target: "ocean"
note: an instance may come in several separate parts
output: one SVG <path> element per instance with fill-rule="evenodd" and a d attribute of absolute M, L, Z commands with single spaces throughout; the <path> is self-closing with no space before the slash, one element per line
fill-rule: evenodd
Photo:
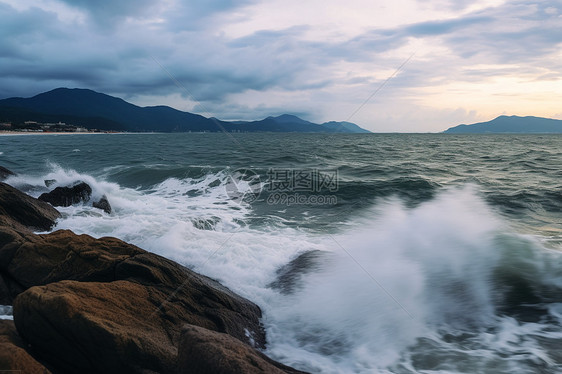
<path fill-rule="evenodd" d="M 64 214 L 54 229 L 67 229 L 97 237 L 114 236 L 171 259 L 219 281 L 262 307 L 268 340 L 266 353 L 280 362 L 314 373 L 562 373 L 562 135 L 331 134 L 263 133 L 184 133 L 180 134 L 128 134 L 0 136 L 0 165 L 19 173 L 6 181 L 35 197 L 48 190 L 44 180 L 55 180 L 51 188 L 83 180 L 93 187 L 93 200 L 106 195 L 114 211 L 110 215 L 87 204 L 58 209 Z"/>

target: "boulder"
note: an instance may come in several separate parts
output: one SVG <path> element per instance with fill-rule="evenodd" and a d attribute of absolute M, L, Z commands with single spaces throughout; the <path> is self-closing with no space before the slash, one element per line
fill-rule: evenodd
<path fill-rule="evenodd" d="M 58 187 L 51 191 L 52 192 L 44 193 L 39 196 L 39 200 L 47 202 L 54 206 L 61 206 L 65 207 L 83 202 L 89 201 L 92 191 L 91 187 L 85 182 L 81 182 L 77 184 L 69 187 Z"/>
<path fill-rule="evenodd" d="M 15 300 L 14 307 L 15 323 L 20 334 L 54 366 L 64 372 L 75 373 L 135 373 L 148 372 L 169 373 L 173 372 L 177 350 L 175 346 L 174 322 L 158 312 L 158 300 L 153 299 L 150 291 L 142 285 L 126 281 L 118 281 L 109 283 L 62 281 L 39 287 L 33 287 L 22 294 Z"/>
<path fill-rule="evenodd" d="M 12 233 L 12 241 L 0 249 L 0 270 L 12 280 L 13 297 L 19 294 L 14 301 L 14 319 L 21 336 L 43 354 L 53 366 L 72 372 L 138 372 L 145 370 L 168 372 L 175 364 L 181 328 L 186 323 L 229 334 L 244 344 L 265 347 L 265 334 L 260 323 L 261 311 L 258 306 L 232 292 L 212 279 L 198 274 L 172 261 L 113 238 L 95 239 L 86 235 L 76 235 L 67 230 L 60 230 L 53 233 L 41 235 Z M 72 353 L 72 349 L 87 352 L 86 356 Z M 83 342 L 75 348 L 76 342 Z"/>
<path fill-rule="evenodd" d="M 234 293 L 214 280 L 196 273 L 170 260 L 143 250 L 135 246 L 114 238 L 95 239 L 87 235 L 77 235 L 68 230 L 59 230 L 50 234 L 36 235 L 22 234 L 12 230 L 0 227 L 0 273 L 8 283 L 12 292 L 11 297 L 15 298 L 21 291 L 36 285 L 43 285 L 64 280 L 75 280 L 83 282 L 109 282 L 121 280 L 128 280 L 150 287 L 154 295 L 161 295 L 157 305 L 162 304 L 161 311 L 169 313 L 166 318 L 172 318 L 179 323 L 183 321 L 215 330 L 228 333 L 243 341 L 250 342 L 244 329 L 253 332 L 255 344 L 261 348 L 266 341 L 259 321 L 261 314 L 259 307 Z M 2 242 L 8 243 L 2 246 Z"/>
<path fill-rule="evenodd" d="M 0 276 L 0 305 L 12 305 L 13 302 L 12 293 L 4 280 L 2 276 Z"/>
<path fill-rule="evenodd" d="M 312 272 L 317 272 L 321 270 L 323 266 L 331 260 L 331 254 L 328 252 L 317 250 L 311 250 L 303 253 L 289 262 L 289 263 L 276 270 L 276 280 L 269 284 L 269 287 L 279 290 L 280 293 L 286 295 L 294 293 L 301 285 L 303 276 Z"/>
<path fill-rule="evenodd" d="M 255 321 L 236 306 L 239 300 L 230 300 L 233 305 L 225 305 L 204 299 L 215 299 L 214 294 L 204 295 L 185 300 L 181 297 L 183 285 L 178 285 L 178 293 L 174 296 L 173 291 L 164 287 L 148 286 L 132 281 L 121 280 L 107 283 L 66 281 L 33 287 L 20 294 L 14 301 L 14 319 L 21 336 L 40 352 L 53 366 L 68 372 L 139 373 L 148 371 L 153 372 L 170 373 L 174 371 L 181 328 L 184 323 L 196 324 L 217 331 L 233 333 L 238 336 L 248 331 L 257 336 Z M 245 336 L 246 343 L 234 338 L 242 345 L 248 345 L 249 339 Z M 228 299 L 225 295 L 216 295 Z"/>
<path fill-rule="evenodd" d="M 37 235 L 19 232 L 10 228 L 0 227 L 0 274 L 11 288 L 13 298 L 27 288 L 38 285 L 42 285 L 67 279 L 82 281 L 108 282 L 116 280 L 115 273 L 115 268 L 118 263 L 138 254 L 145 253 L 142 249 L 114 238 L 95 239 L 87 235 L 77 235 L 69 230 L 59 230 L 49 234 Z"/>
<path fill-rule="evenodd" d="M 35 359 L 31 354 L 26 351 L 26 345 L 19 336 L 14 325 L 13 321 L 7 320 L 0 320 L 0 372 L 6 372 L 32 374 L 47 374 L 51 373 L 48 369 Z"/>
<path fill-rule="evenodd" d="M 104 194 L 100 199 L 99 201 L 95 202 L 92 203 L 92 206 L 99 209 L 103 210 L 105 213 L 109 214 L 112 212 L 112 208 L 106 196 Z"/>
<path fill-rule="evenodd" d="M 0 181 L 5 179 L 9 177 L 9 176 L 13 176 L 16 175 L 15 173 L 1 166 L 0 167 Z"/>
<path fill-rule="evenodd" d="M 11 186 L 4 183 L 0 182 L 0 225 L 7 226 L 21 230 L 26 227 L 43 231 L 49 230 L 55 223 L 56 219 L 60 217 L 60 213 L 51 206 L 23 193 Z"/>
<path fill-rule="evenodd" d="M 186 325 L 182 331 L 177 361 L 177 374 L 195 373 L 200 374 L 237 374 L 241 373 L 248 374 L 297 374 L 302 372 L 274 361 L 260 352 L 223 333 L 219 333 L 196 326 Z"/>

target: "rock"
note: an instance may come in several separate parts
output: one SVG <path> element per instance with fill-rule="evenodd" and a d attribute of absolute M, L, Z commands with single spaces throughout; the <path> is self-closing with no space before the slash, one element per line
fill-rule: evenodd
<path fill-rule="evenodd" d="M 61 206 L 65 207 L 82 202 L 89 201 L 92 191 L 91 187 L 85 182 L 81 182 L 71 187 L 56 187 L 53 191 L 43 194 L 39 196 L 39 200 L 47 202 L 54 206 Z"/>
<path fill-rule="evenodd" d="M 15 173 L 1 166 L 0 167 L 0 181 L 3 180 L 4 180 L 10 176 L 12 176 L 16 175 Z"/>
<path fill-rule="evenodd" d="M 12 295 L 12 293 L 3 278 L 3 277 L 0 276 L 0 305 L 12 305 L 13 299 L 11 295 Z"/>
<path fill-rule="evenodd" d="M 93 202 L 92 206 L 96 208 L 101 209 L 108 214 L 109 214 L 112 212 L 112 208 L 106 196 L 104 194 L 101 199 L 99 201 L 95 202 Z"/>
<path fill-rule="evenodd" d="M 236 365 L 244 368 L 244 360 L 249 360 L 246 365 L 269 369 L 266 364 L 289 373 L 297 373 L 255 351 L 251 347 L 265 348 L 265 333 L 260 323 L 261 311 L 258 306 L 231 291 L 214 280 L 196 273 L 174 262 L 114 238 L 93 238 L 87 235 L 77 235 L 68 230 L 61 230 L 48 234 L 35 234 L 25 226 L 37 227 L 39 221 L 46 230 L 60 214 L 49 205 L 24 194 L 0 182 L 0 302 L 8 304 L 13 303 L 14 322 L 25 345 L 1 349 L 0 360 L 9 357 L 6 368 L 28 372 L 49 372 L 42 366 L 27 366 L 27 357 L 40 357 L 53 372 L 116 373 L 174 373 L 177 365 L 177 355 L 182 326 L 186 324 L 199 327 L 219 344 L 228 343 L 228 347 L 214 349 Z M 228 334 L 228 342 L 220 335 L 212 336 L 211 332 Z M 216 366 L 211 357 L 207 355 L 209 369 Z M 204 368 L 203 361 L 198 358 L 199 365 Z M 26 354 L 24 347 L 33 355 Z"/>
<path fill-rule="evenodd" d="M 125 279 L 148 285 L 162 293 L 163 299 L 159 301 L 160 311 L 166 314 L 166 318 L 173 318 L 181 327 L 182 322 L 197 325 L 213 330 L 226 333 L 248 344 L 261 348 L 265 347 L 265 334 L 260 322 L 261 312 L 258 306 L 246 299 L 236 294 L 216 281 L 187 269 L 168 259 L 146 252 L 121 262 L 115 268 L 116 279 Z"/>
<path fill-rule="evenodd" d="M 330 260 L 330 253 L 317 250 L 313 250 L 311 251 L 305 252 L 277 270 L 277 279 L 268 285 L 272 288 L 278 289 L 280 293 L 285 295 L 294 293 L 300 285 L 303 274 L 304 275 L 314 271 L 320 271 L 325 263 Z"/>
<path fill-rule="evenodd" d="M 12 290 L 20 291 L 14 302 L 14 319 L 21 335 L 48 358 L 50 363 L 69 372 L 139 372 L 139 370 L 165 371 L 174 366 L 181 328 L 186 323 L 229 334 L 245 344 L 265 347 L 265 334 L 260 323 L 261 313 L 259 307 L 211 279 L 193 272 L 174 262 L 113 238 L 95 239 L 86 235 L 76 235 L 66 229 L 43 235 L 23 234 L 0 228 L 12 241 L 0 248 L 0 271 L 12 280 Z M 75 346 L 77 341 L 84 342 L 77 348 L 87 356 L 72 353 L 70 346 Z M 59 332 L 54 336 L 53 328 Z M 107 350 L 99 347 L 112 347 Z"/>
<path fill-rule="evenodd" d="M 47 179 L 49 180 L 44 180 L 44 183 L 46 187 L 49 187 L 57 182 L 56 181 L 55 179 Z"/>
<path fill-rule="evenodd" d="M 265 339 L 259 320 L 262 312 L 256 305 L 232 292 L 214 280 L 198 274 L 170 260 L 143 250 L 135 246 L 114 238 L 95 239 L 87 235 L 77 235 L 68 230 L 60 230 L 50 234 L 38 235 L 21 234 L 13 230 L 0 228 L 0 274 L 11 281 L 12 298 L 22 291 L 33 286 L 42 285 L 69 279 L 84 282 L 110 282 L 120 280 L 128 280 L 154 288 L 154 292 L 162 292 L 162 298 L 158 303 L 164 303 L 162 311 L 172 308 L 175 312 L 166 317 L 173 318 L 179 322 L 184 321 L 219 331 L 228 333 L 243 341 L 250 342 L 244 329 L 254 332 L 256 346 L 263 347 Z M 186 308 L 189 313 L 173 309 L 179 305 Z M 8 244 L 1 246 L 6 240 Z"/>
<path fill-rule="evenodd" d="M 226 334 L 212 331 L 192 325 L 186 325 L 182 331 L 177 361 L 177 373 L 218 374 L 284 374 L 288 373 L 295 374 L 302 372 L 281 364 Z"/>
<path fill-rule="evenodd" d="M 6 372 L 32 374 L 47 374 L 51 373 L 47 368 L 40 363 L 30 354 L 25 350 L 25 344 L 19 336 L 14 325 L 13 321 L 7 320 L 0 320 L 0 372 Z"/>
<path fill-rule="evenodd" d="M 42 285 L 67 279 L 82 281 L 108 282 L 116 280 L 115 273 L 116 264 L 146 251 L 114 238 L 95 239 L 87 235 L 77 235 L 69 230 L 59 230 L 50 234 L 34 235 L 0 227 L 0 273 L 10 286 L 13 292 L 11 296 L 15 298 L 17 294 L 30 287 L 38 285 Z"/>
<path fill-rule="evenodd" d="M 63 281 L 29 289 L 18 296 L 14 302 L 14 319 L 21 336 L 31 343 L 53 366 L 68 372 L 138 373 L 147 371 L 171 373 L 175 367 L 181 327 L 186 322 L 219 331 L 228 330 L 221 321 L 221 315 L 240 320 L 245 318 L 240 310 L 235 313 L 226 310 L 228 306 L 209 301 L 223 312 L 217 312 L 207 304 L 206 295 L 186 300 L 181 297 L 181 288 L 176 295 L 171 294 L 174 290 L 140 284 L 134 281 L 118 281 L 106 283 L 91 282 Z M 247 321 L 239 327 L 251 329 L 251 321 Z M 232 337 L 242 345 L 247 345 Z M 235 305 L 238 300 L 231 300 Z"/>
<path fill-rule="evenodd" d="M 171 332 L 174 328 L 173 322 L 158 313 L 158 303 L 153 300 L 148 289 L 136 283 L 125 281 L 107 283 L 63 281 L 45 286 L 32 288 L 22 294 L 15 300 L 14 307 L 15 323 L 22 336 L 41 352 L 43 356 L 48 358 L 51 364 L 64 372 L 75 373 L 140 373 L 144 371 L 167 373 L 173 372 L 175 359 L 177 353 Z"/>
<path fill-rule="evenodd" d="M 45 231 L 50 229 L 55 223 L 56 219 L 60 217 L 60 213 L 48 204 L 37 200 L 4 183 L 0 182 L 0 225 L 7 226 L 21 230 L 25 227 Z M 0 243 L 2 242 L 0 237 Z"/>

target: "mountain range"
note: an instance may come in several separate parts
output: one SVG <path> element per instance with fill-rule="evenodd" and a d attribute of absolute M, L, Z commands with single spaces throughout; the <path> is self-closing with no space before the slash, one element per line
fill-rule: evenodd
<path fill-rule="evenodd" d="M 215 132 L 219 131 L 236 132 L 313 132 L 336 133 L 369 133 L 369 131 L 349 122 L 328 122 L 321 124 L 312 123 L 295 116 L 286 114 L 255 121 L 224 121 L 174 109 L 167 106 L 155 106 L 139 107 L 122 99 L 87 89 L 78 89 L 58 88 L 29 98 L 10 98 L 0 100 L 0 122 L 22 123 L 26 121 L 47 122 L 63 122 L 92 129 L 121 131 L 158 132 L 182 132 L 197 131 Z"/>
<path fill-rule="evenodd" d="M 562 133 L 562 120 L 553 119 L 529 116 L 524 117 L 516 116 L 500 116 L 490 121 L 468 125 L 464 124 L 452 127 L 444 131 L 444 133 L 456 134 L 467 133 Z"/>

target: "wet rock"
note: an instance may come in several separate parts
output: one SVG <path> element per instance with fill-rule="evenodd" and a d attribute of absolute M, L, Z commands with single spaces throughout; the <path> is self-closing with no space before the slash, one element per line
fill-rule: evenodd
<path fill-rule="evenodd" d="M 95 239 L 87 235 L 77 235 L 69 230 L 59 230 L 50 234 L 37 235 L 19 232 L 8 228 L 0 227 L 0 273 L 6 282 L 11 286 L 12 298 L 24 290 L 33 286 L 42 285 L 67 279 L 82 281 L 109 282 L 115 280 L 115 268 L 117 264 L 131 257 L 146 252 L 139 248 L 114 238 Z"/>
<path fill-rule="evenodd" d="M 271 359 L 260 352 L 246 345 L 226 334 L 216 332 L 192 325 L 186 325 L 182 331 L 177 362 L 177 373 L 217 374 L 236 374 L 240 373 L 251 374 L 284 374 L 288 373 L 295 374 L 302 372 L 281 364 Z"/>
<path fill-rule="evenodd" d="M 47 179 L 49 180 L 44 180 L 44 183 L 46 187 L 49 187 L 57 182 L 55 179 Z"/>
<path fill-rule="evenodd" d="M 65 207 L 83 202 L 89 201 L 92 191 L 91 187 L 85 182 L 81 182 L 73 186 L 67 187 L 56 187 L 53 191 L 40 195 L 38 199 L 49 203 L 54 206 L 60 206 Z"/>
<path fill-rule="evenodd" d="M 32 374 L 47 374 L 51 373 L 48 369 L 35 359 L 31 354 L 26 351 L 26 345 L 19 336 L 12 320 L 0 320 L 0 372 L 4 372 Z"/>
<path fill-rule="evenodd" d="M 0 167 L 0 181 L 4 180 L 10 176 L 12 176 L 16 175 L 15 173 L 9 170 L 8 169 L 1 166 Z"/>
<path fill-rule="evenodd" d="M 175 365 L 181 327 L 186 323 L 229 334 L 244 344 L 265 347 L 265 334 L 260 323 L 261 311 L 258 306 L 239 296 L 210 278 L 197 274 L 174 262 L 113 238 L 94 239 L 86 235 L 76 235 L 65 229 L 50 234 L 23 236 L 12 232 L 12 243 L 0 248 L 1 270 L 13 279 L 21 289 L 27 289 L 14 299 L 14 320 L 21 335 L 48 358 L 50 363 L 69 372 L 103 372 L 110 373 L 151 371 L 166 372 Z M 83 342 L 76 353 L 76 341 Z M 31 287 L 36 284 L 44 286 Z"/>
<path fill-rule="evenodd" d="M 278 289 L 281 294 L 293 294 L 300 285 L 303 275 L 316 271 L 320 271 L 325 263 L 331 258 L 329 253 L 317 250 L 313 250 L 304 253 L 292 260 L 287 264 L 283 266 L 276 271 L 277 277 L 275 281 L 269 284 L 270 288 Z"/>
<path fill-rule="evenodd" d="M 3 235 L 8 243 L 0 247 L 0 274 L 15 284 L 10 288 L 16 292 L 38 285 L 44 285 L 66 279 L 88 282 L 109 282 L 121 280 L 127 280 L 151 287 L 162 294 L 162 311 L 181 306 L 174 314 L 170 314 L 166 318 L 174 318 L 179 322 L 183 321 L 228 333 L 250 344 L 244 329 L 254 332 L 257 346 L 263 347 L 265 339 L 259 320 L 262 312 L 256 305 L 232 292 L 214 280 L 196 273 L 172 261 L 114 238 L 95 239 L 87 235 L 77 235 L 68 230 L 60 230 L 50 234 L 38 235 L 21 234 L 13 230 L 0 228 L 0 239 Z M 11 294 L 14 299 L 18 294 Z M 169 295 L 171 299 L 166 301 Z"/>
<path fill-rule="evenodd" d="M 92 206 L 99 209 L 103 210 L 105 213 L 109 214 L 112 212 L 112 208 L 106 196 L 104 194 L 100 199 L 99 201 L 95 202 L 93 202 Z"/>
<path fill-rule="evenodd" d="M 119 281 L 108 283 L 64 281 L 32 288 L 17 297 L 14 304 L 14 317 L 17 328 L 21 335 L 46 357 L 52 365 L 65 372 L 76 373 L 134 373 L 148 372 L 172 373 L 177 352 L 174 343 L 173 322 L 158 313 L 158 301 L 151 298 L 151 294 L 147 288 L 139 284 L 126 281 Z"/>
<path fill-rule="evenodd" d="M 0 182 L 0 225 L 8 226 L 22 230 L 25 227 L 44 231 L 50 229 L 55 223 L 56 219 L 60 217 L 60 213 L 50 205 L 33 198 L 25 194 L 11 186 L 4 183 Z"/>
<path fill-rule="evenodd" d="M 13 299 L 11 295 L 12 295 L 12 293 L 8 287 L 8 286 L 1 275 L 0 278 L 0 305 L 12 305 Z"/>

